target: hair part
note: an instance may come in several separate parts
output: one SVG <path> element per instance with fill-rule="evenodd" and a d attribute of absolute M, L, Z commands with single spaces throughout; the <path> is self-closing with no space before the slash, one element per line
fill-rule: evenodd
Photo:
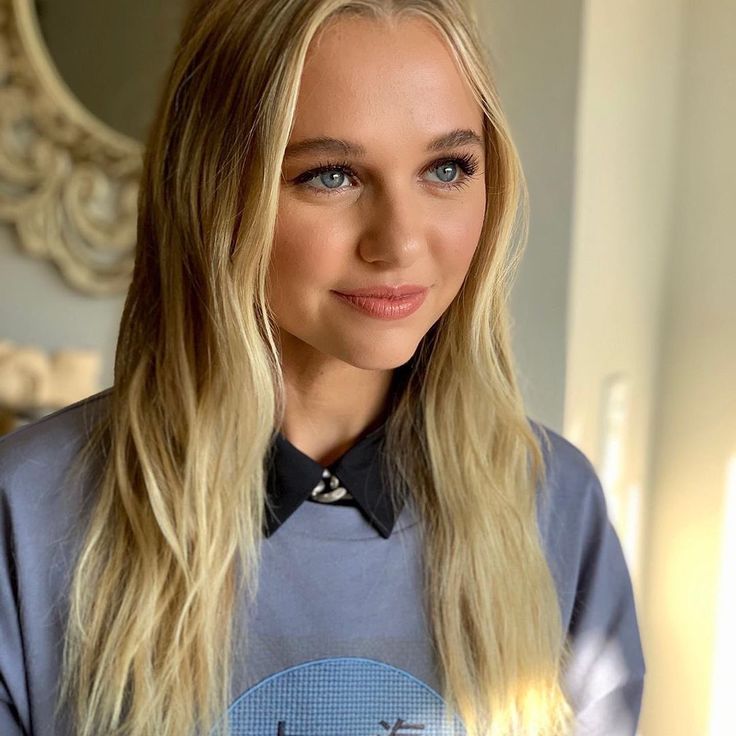
<path fill-rule="evenodd" d="M 79 736 L 171 736 L 229 728 L 224 715 L 230 702 L 231 651 L 248 658 L 246 615 L 257 592 L 261 534 L 267 502 L 265 457 L 286 409 L 277 327 L 267 301 L 267 275 L 278 207 L 281 162 L 292 129 L 302 69 L 310 42 L 329 24 L 349 14 L 392 23 L 411 16 L 425 20 L 441 33 L 484 113 L 487 206 L 480 241 L 459 295 L 423 339 L 413 359 L 396 371 L 398 390 L 387 422 L 385 468 L 394 495 L 407 488 L 420 515 L 425 577 L 425 603 L 443 678 L 442 694 L 473 736 L 564 736 L 573 718 L 559 681 L 568 652 L 556 591 L 538 533 L 534 508 L 546 478 L 541 443 L 526 417 L 510 350 L 508 296 L 527 235 L 528 197 L 519 159 L 500 105 L 474 14 L 459 0 L 212 0 L 196 2 L 187 17 L 147 142 L 138 206 L 138 236 L 135 266 L 120 325 L 109 413 L 79 458 L 80 471 L 91 457 L 103 459 L 93 505 L 72 579 L 58 708 L 69 701 Z"/>

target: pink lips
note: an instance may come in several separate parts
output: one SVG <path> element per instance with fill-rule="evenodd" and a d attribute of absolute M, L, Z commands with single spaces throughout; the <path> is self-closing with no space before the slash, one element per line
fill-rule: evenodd
<path fill-rule="evenodd" d="M 388 299 L 407 296 L 413 294 L 425 291 L 427 287 L 420 285 L 413 284 L 395 285 L 384 284 L 354 289 L 346 292 L 337 292 L 350 296 L 359 296 L 378 297 Z"/>
<path fill-rule="evenodd" d="M 333 292 L 340 300 L 367 315 L 381 320 L 395 320 L 409 316 L 419 309 L 426 297 L 427 289 L 403 296 L 388 298 L 365 296 L 346 295 L 338 292 Z"/>

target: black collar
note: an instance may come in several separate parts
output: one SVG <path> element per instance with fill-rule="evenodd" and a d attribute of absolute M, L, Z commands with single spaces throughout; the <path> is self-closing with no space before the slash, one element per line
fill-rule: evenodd
<path fill-rule="evenodd" d="M 387 486 L 382 477 L 380 462 L 385 423 L 361 438 L 337 460 L 326 467 L 340 482 L 353 498 L 324 503 L 311 498 L 311 492 L 323 478 L 324 467 L 297 448 L 280 432 L 274 438 L 268 456 L 268 495 L 271 503 L 274 507 L 275 515 L 266 511 L 265 537 L 272 535 L 305 500 L 326 505 L 354 505 L 385 539 L 391 535 L 396 520 L 403 507 L 403 500 L 397 500 L 397 508 L 393 507 Z"/>

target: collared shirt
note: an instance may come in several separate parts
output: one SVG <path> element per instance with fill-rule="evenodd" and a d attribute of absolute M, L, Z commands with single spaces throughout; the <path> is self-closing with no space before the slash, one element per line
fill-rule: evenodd
<path fill-rule="evenodd" d="M 290 517 L 304 501 L 334 505 L 355 505 L 384 539 L 390 537 L 397 518 L 403 507 L 403 499 L 393 504 L 381 471 L 380 464 L 385 428 L 385 422 L 362 437 L 335 461 L 325 467 L 298 449 L 280 432 L 276 435 L 268 457 L 268 476 L 267 493 L 274 512 L 267 509 L 264 536 L 269 537 Z"/>

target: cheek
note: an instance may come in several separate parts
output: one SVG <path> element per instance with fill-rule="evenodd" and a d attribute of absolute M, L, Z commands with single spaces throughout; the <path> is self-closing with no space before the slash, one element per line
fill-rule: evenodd
<path fill-rule="evenodd" d="M 339 262 L 339 252 L 335 244 L 346 241 L 333 228 L 325 227 L 323 214 L 319 223 L 291 212 L 290 216 L 280 216 L 275 234 L 268 279 L 277 287 L 280 283 L 281 288 L 299 301 L 299 294 L 306 293 L 311 284 L 317 289 L 336 282 L 340 275 Z"/>
<path fill-rule="evenodd" d="M 438 258 L 442 261 L 443 269 L 456 275 L 464 276 L 477 247 L 484 221 L 484 208 L 479 208 L 471 212 L 466 210 L 462 216 L 445 217 L 438 228 L 440 246 Z"/>

